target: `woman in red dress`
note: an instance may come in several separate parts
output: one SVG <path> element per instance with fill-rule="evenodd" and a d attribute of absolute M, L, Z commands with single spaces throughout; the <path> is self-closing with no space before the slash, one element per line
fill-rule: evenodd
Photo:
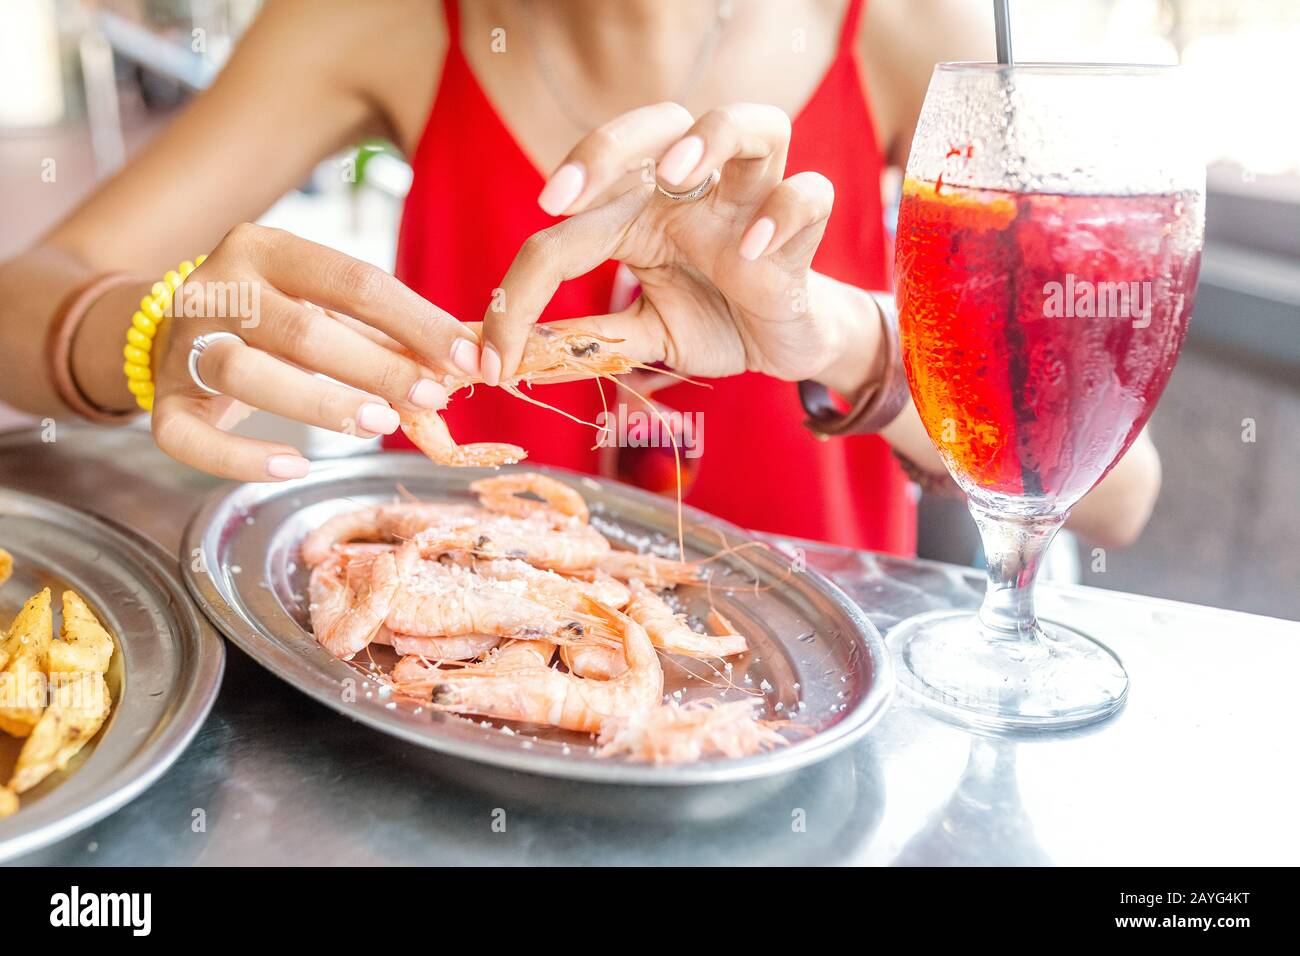
<path fill-rule="evenodd" d="M 107 421 L 132 408 L 121 366 L 121 341 L 135 305 L 162 272 L 196 250 L 213 249 L 190 282 L 254 284 L 260 291 L 257 321 L 237 324 L 214 309 L 161 323 L 153 349 L 153 431 L 161 448 L 200 469 L 243 480 L 276 480 L 303 475 L 310 465 L 294 448 L 228 434 L 221 428 L 242 404 L 329 428 L 395 436 L 399 409 L 441 407 L 440 373 L 469 372 L 493 383 L 512 374 L 531 323 L 560 318 L 625 339 L 622 349 L 710 385 L 679 384 L 657 392 L 654 399 L 703 423 L 686 500 L 747 527 L 905 553 L 914 547 L 913 503 L 893 450 L 931 473 L 943 471 L 910 406 L 878 434 L 820 440 L 807 429 L 793 381 L 813 380 L 853 404 L 879 388 L 888 363 L 879 307 L 867 291 L 889 288 L 889 253 L 880 188 L 885 167 L 902 165 L 933 62 L 983 56 L 991 29 L 960 0 L 480 0 L 384 0 L 378 3 L 270 1 L 217 81 L 123 172 L 100 188 L 37 247 L 0 268 L 2 398 L 40 413 L 72 409 Z M 323 157 L 364 133 L 387 135 L 410 155 L 415 174 L 401 229 L 396 278 L 285 233 L 244 225 Z M 592 432 L 490 387 L 444 412 L 458 441 L 514 441 L 539 463 L 597 471 Z M 1072 525 L 1104 543 L 1129 540 L 1146 520 L 1158 483 L 1158 458 L 1145 438 L 1075 510 Z M 547 386 L 537 397 L 588 421 L 603 408 L 595 383 Z M 48 374 L 39 346 L 70 334 L 66 373 Z M 195 339 L 213 331 L 235 331 L 201 352 L 196 371 L 215 396 L 200 390 L 189 369 Z M 705 194 L 691 202 L 663 198 L 700 186 Z"/>

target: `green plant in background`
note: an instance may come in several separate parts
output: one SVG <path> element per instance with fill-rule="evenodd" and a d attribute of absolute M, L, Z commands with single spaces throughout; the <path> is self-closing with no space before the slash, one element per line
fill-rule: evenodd
<path fill-rule="evenodd" d="M 374 137 L 362 141 L 355 147 L 356 151 L 354 158 L 354 178 L 350 185 L 353 192 L 359 189 L 366 183 L 366 169 L 371 159 L 381 154 L 401 155 L 394 144 L 387 140 L 379 137 Z"/>

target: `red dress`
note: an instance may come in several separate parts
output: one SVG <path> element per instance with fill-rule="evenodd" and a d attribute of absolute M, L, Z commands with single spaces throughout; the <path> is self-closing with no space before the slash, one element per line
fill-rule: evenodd
<path fill-rule="evenodd" d="M 903 554 L 915 550 L 915 513 L 905 478 L 883 440 L 872 435 L 819 441 L 802 426 L 803 413 L 793 384 L 750 373 L 712 382 L 712 390 L 681 384 L 655 393 L 655 400 L 686 412 L 703 411 L 704 435 L 686 502 L 745 527 Z M 450 41 L 436 98 L 413 159 L 414 181 L 405 204 L 397 255 L 397 276 L 421 295 L 462 319 L 479 320 L 523 240 L 556 221 L 536 205 L 544 179 L 516 142 L 477 82 L 461 49 L 457 0 L 445 0 Z M 835 58 L 811 99 L 794 120 L 786 176 L 809 169 L 826 175 L 836 188 L 835 208 L 812 266 L 818 271 L 863 289 L 888 289 L 887 244 L 879 185 L 883 163 L 852 47 L 863 0 L 850 0 Z M 598 470 L 593 431 L 492 388 L 479 388 L 470 400 L 456 397 L 444 415 L 457 441 L 506 441 L 526 447 L 531 461 L 591 472 Z M 616 265 L 612 260 L 586 276 L 562 285 L 542 318 L 555 319 L 609 312 Z M 600 394 L 592 381 L 541 387 L 538 397 L 592 422 L 601 411 Z M 389 446 L 409 447 L 399 433 Z"/>

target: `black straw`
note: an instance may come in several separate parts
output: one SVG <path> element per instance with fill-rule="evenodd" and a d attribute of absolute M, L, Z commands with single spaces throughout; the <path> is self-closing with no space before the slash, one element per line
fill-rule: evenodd
<path fill-rule="evenodd" d="M 1010 65 L 1014 63 L 1012 52 L 1009 6 L 1009 0 L 993 0 L 996 37 L 997 59 L 999 64 Z"/>

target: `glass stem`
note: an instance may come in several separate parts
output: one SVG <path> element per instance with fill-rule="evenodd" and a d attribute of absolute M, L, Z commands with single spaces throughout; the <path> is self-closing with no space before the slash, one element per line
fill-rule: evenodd
<path fill-rule="evenodd" d="M 987 563 L 987 590 L 978 615 L 981 623 L 993 636 L 1028 643 L 1037 643 L 1041 638 L 1034 606 L 1034 585 L 1044 554 L 1066 518 L 1066 514 L 1023 517 L 988 511 L 971 500 L 969 507 L 979 529 Z"/>

